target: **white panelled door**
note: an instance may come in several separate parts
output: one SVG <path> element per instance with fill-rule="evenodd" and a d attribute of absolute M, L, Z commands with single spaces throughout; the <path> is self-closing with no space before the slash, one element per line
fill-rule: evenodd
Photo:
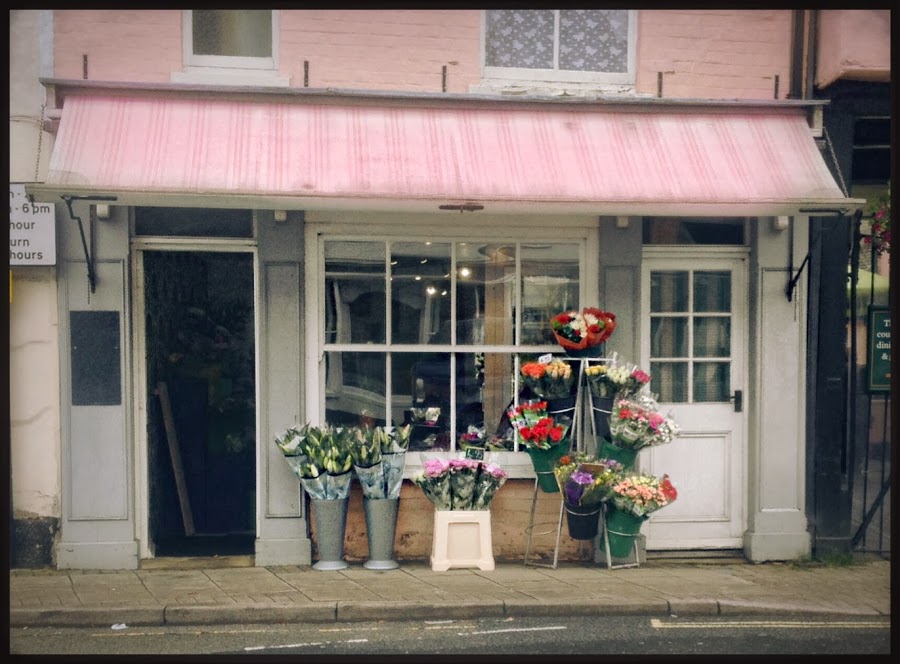
<path fill-rule="evenodd" d="M 645 250 L 642 273 L 642 366 L 650 368 L 652 392 L 656 393 L 664 413 L 672 414 L 682 431 L 672 443 L 643 450 L 639 457 L 641 471 L 660 476 L 667 473 L 678 490 L 678 500 L 652 515 L 644 529 L 648 550 L 711 548 L 740 548 L 745 527 L 746 410 L 747 296 L 747 259 L 745 253 L 717 252 L 708 256 L 689 256 Z"/>

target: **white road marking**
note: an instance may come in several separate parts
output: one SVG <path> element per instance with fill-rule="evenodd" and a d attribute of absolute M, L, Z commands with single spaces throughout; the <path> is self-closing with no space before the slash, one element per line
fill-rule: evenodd
<path fill-rule="evenodd" d="M 658 629 L 695 629 L 747 627 L 788 628 L 890 628 L 890 623 L 886 621 L 866 622 L 857 622 L 849 621 L 845 622 L 817 621 L 746 621 L 673 623 L 665 622 L 654 617 L 651 621 L 651 627 Z"/>
<path fill-rule="evenodd" d="M 541 631 L 556 630 L 564 630 L 568 628 L 565 626 L 549 626 L 547 627 L 521 628 L 516 628 L 495 630 L 471 632 L 461 632 L 457 635 L 463 636 L 474 635 L 495 634 L 499 633 L 518 632 Z"/>
<path fill-rule="evenodd" d="M 255 651 L 269 649 L 296 648 L 294 647 L 324 646 L 330 642 L 308 642 L 306 643 L 300 643 L 269 646 L 261 646 L 245 647 L 244 651 Z"/>

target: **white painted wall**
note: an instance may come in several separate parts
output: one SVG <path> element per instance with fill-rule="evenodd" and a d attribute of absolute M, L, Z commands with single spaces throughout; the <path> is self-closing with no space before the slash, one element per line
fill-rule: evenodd
<path fill-rule="evenodd" d="M 10 309 L 10 422 L 13 506 L 14 518 L 60 517 L 60 436 L 57 272 L 55 267 L 16 267 L 10 271 L 12 282 Z M 10 182 L 28 182 L 44 180 L 52 144 L 52 136 L 40 131 L 45 90 L 38 81 L 38 76 L 49 76 L 52 71 L 52 12 L 47 10 L 10 10 Z M 38 143 L 42 157 L 38 162 Z"/>

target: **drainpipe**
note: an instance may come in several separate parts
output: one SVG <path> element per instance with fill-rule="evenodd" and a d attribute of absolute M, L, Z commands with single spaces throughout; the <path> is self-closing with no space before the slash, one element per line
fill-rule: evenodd
<path fill-rule="evenodd" d="M 817 65 L 817 42 L 819 10 L 809 10 L 809 25 L 807 35 L 806 72 L 805 88 L 803 94 L 803 98 L 808 99 L 813 98 L 815 77 L 815 73 Z"/>
<path fill-rule="evenodd" d="M 803 90 L 803 67 L 804 35 L 805 29 L 804 22 L 805 10 L 792 10 L 792 27 L 791 50 L 790 77 L 790 85 L 788 97 L 792 99 L 798 99 L 802 98 Z"/>

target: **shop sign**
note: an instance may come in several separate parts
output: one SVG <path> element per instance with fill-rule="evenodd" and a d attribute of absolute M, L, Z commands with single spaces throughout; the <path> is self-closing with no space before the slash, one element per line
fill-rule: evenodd
<path fill-rule="evenodd" d="M 868 323 L 868 392 L 890 392 L 891 364 L 891 320 L 889 308 L 871 306 L 869 308 Z"/>
<path fill-rule="evenodd" d="M 33 202 L 26 196 L 24 184 L 19 183 L 10 183 L 10 266 L 47 265 L 56 265 L 55 204 Z"/>

